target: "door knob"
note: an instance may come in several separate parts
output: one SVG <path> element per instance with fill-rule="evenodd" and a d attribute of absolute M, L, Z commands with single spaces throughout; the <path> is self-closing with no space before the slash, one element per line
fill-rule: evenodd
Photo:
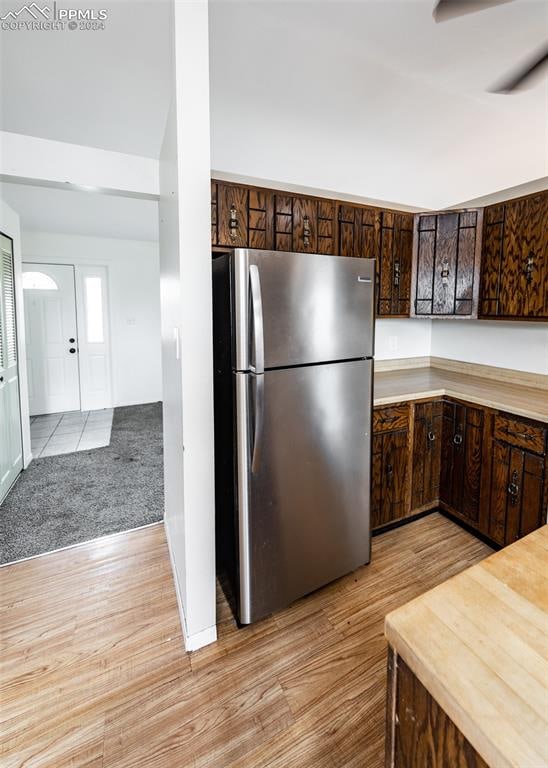
<path fill-rule="evenodd" d="M 70 353 L 73 354 L 77 351 L 76 350 L 74 347 L 71 347 L 69 350 Z"/>

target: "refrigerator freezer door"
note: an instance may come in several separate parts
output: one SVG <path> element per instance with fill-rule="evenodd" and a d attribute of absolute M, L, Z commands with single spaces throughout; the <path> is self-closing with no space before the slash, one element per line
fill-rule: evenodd
<path fill-rule="evenodd" d="M 238 249 L 234 252 L 234 306 L 235 370 L 246 371 L 262 366 L 266 369 L 369 357 L 373 355 L 374 300 L 374 260 L 307 254 Z"/>
<path fill-rule="evenodd" d="M 261 375 L 235 373 L 238 419 L 237 440 L 239 553 L 240 590 L 239 603 L 240 622 L 250 623 L 368 562 L 370 558 L 369 503 L 372 360 L 365 360 L 271 371 Z"/>

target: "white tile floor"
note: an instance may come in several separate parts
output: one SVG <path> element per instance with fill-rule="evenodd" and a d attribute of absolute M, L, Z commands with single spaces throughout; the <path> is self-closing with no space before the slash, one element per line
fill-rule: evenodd
<path fill-rule="evenodd" d="M 31 417 L 31 449 L 34 458 L 50 456 L 104 447 L 110 444 L 110 440 L 113 415 L 113 408 L 86 412 L 75 411 Z"/>

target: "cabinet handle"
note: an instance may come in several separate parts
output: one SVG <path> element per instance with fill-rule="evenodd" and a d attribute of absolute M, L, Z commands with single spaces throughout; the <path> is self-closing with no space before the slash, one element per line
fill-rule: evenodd
<path fill-rule="evenodd" d="M 535 254 L 531 251 L 527 258 L 527 262 L 525 270 L 526 280 L 529 284 L 532 282 L 534 267 L 535 269 Z"/>
<path fill-rule="evenodd" d="M 308 216 L 309 215 L 305 215 L 303 219 L 303 242 L 305 247 L 309 247 L 310 243 L 311 230 L 310 225 L 310 220 Z"/>
<path fill-rule="evenodd" d="M 430 429 L 427 434 L 427 438 L 428 440 L 429 446 L 436 440 L 436 436 L 434 432 Z"/>
<path fill-rule="evenodd" d="M 386 468 L 386 471 L 388 475 L 391 475 L 393 472 L 393 466 L 392 464 L 388 464 Z"/>
<path fill-rule="evenodd" d="M 235 240 L 237 235 L 238 223 L 237 212 L 236 208 L 233 203 L 230 208 L 229 223 L 229 235 L 231 240 Z"/>
<path fill-rule="evenodd" d="M 453 441 L 456 446 L 460 446 L 462 444 L 463 440 L 462 434 L 458 433 L 457 432 L 454 436 Z"/>
<path fill-rule="evenodd" d="M 516 505 L 518 498 L 520 489 L 517 482 L 518 478 L 517 471 L 513 470 L 512 478 L 507 488 L 507 491 L 510 496 L 510 502 L 512 505 Z"/>
<path fill-rule="evenodd" d="M 396 260 L 394 263 L 394 268 L 393 283 L 394 287 L 398 287 L 400 283 L 400 262 Z"/>
<path fill-rule="evenodd" d="M 529 440 L 529 441 L 533 440 L 533 436 L 523 432 L 518 432 L 508 429 L 506 431 L 508 436 L 509 435 L 522 438 L 522 439 Z"/>
<path fill-rule="evenodd" d="M 445 288 L 448 285 L 449 281 L 449 265 L 447 261 L 442 262 L 441 273 L 441 278 L 442 284 Z"/>

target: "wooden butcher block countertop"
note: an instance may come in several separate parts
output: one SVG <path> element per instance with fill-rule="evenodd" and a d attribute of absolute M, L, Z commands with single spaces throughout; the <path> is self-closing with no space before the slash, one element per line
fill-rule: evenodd
<path fill-rule="evenodd" d="M 375 371 L 374 382 L 374 406 L 409 400 L 442 396 L 447 396 L 548 423 L 548 389 L 505 380 L 501 374 L 501 380 L 434 367 L 421 367 L 387 371 Z"/>
<path fill-rule="evenodd" d="M 388 641 L 483 759 L 494 768 L 540 768 L 548 765 L 548 527 L 545 526 L 388 615 L 385 622 L 385 633 Z"/>

